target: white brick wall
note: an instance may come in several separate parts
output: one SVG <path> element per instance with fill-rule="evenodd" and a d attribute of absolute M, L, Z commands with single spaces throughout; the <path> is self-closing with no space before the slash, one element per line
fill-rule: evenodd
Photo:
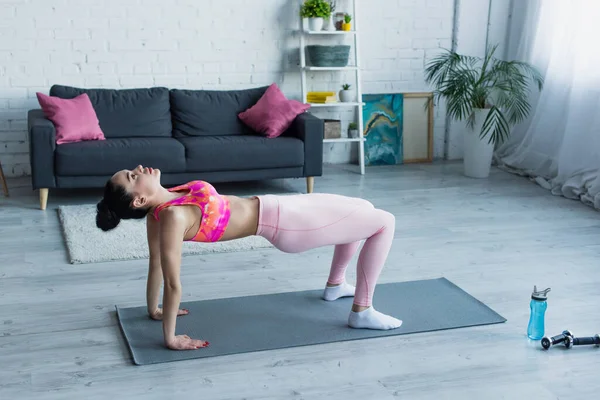
<path fill-rule="evenodd" d="M 0 0 L 0 160 L 8 177 L 30 174 L 26 128 L 26 110 L 39 107 L 35 95 L 36 91 L 47 93 L 52 83 L 86 87 L 124 88 L 156 85 L 183 88 L 225 89 L 251 87 L 277 82 L 289 98 L 300 98 L 300 75 L 295 68 L 298 61 L 298 38 L 292 35 L 298 24 L 298 2 L 290 0 Z M 439 46 L 450 47 L 454 0 L 357 0 L 359 4 L 360 39 L 363 74 L 363 92 L 427 91 L 423 78 L 423 63 L 436 52 Z M 342 82 L 352 78 L 336 73 L 318 73 L 310 77 L 309 90 L 339 90 Z M 437 112 L 435 120 L 435 157 L 443 156 L 444 124 L 443 112 Z M 332 145 L 325 155 L 326 162 L 345 162 L 351 152 L 348 146 Z M 350 10 L 350 2 L 338 0 L 338 10 Z"/>

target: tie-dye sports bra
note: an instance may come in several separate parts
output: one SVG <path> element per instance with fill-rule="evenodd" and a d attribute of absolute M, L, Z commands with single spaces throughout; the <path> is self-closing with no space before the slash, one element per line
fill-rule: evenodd
<path fill-rule="evenodd" d="M 202 217 L 197 234 L 189 241 L 204 242 L 217 242 L 224 234 L 230 218 L 230 204 L 226 197 L 220 195 L 212 185 L 204 181 L 197 180 L 178 186 L 168 189 L 171 192 L 189 190 L 188 194 L 160 205 L 154 210 L 154 216 L 157 221 L 159 212 L 165 208 L 174 205 L 194 205 L 199 207 L 202 212 Z"/>

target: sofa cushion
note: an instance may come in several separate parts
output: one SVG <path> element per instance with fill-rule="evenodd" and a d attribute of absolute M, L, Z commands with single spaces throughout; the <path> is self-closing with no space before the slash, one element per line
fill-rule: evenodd
<path fill-rule="evenodd" d="M 239 114 L 238 116 L 244 123 L 255 131 L 264 135 L 269 138 L 274 138 L 279 136 L 287 130 L 295 118 L 300 114 L 306 111 L 311 106 L 292 99 L 287 99 L 275 83 L 269 87 L 265 93 L 256 104 Z"/>
<path fill-rule="evenodd" d="M 55 156 L 55 169 L 57 175 L 68 176 L 83 176 L 87 175 L 110 176 L 122 169 L 131 169 L 140 164 L 160 169 L 164 173 L 185 172 L 185 150 L 183 145 L 177 140 L 173 138 L 115 138 L 102 141 L 89 141 L 64 144 L 56 147 Z"/>
<path fill-rule="evenodd" d="M 299 139 L 291 137 L 280 137 L 272 139 L 258 136 L 221 136 L 199 137 L 177 138 L 186 148 L 186 171 L 192 172 L 233 171 L 237 170 L 294 167 L 303 166 L 304 158 L 304 143 Z"/>
<path fill-rule="evenodd" d="M 170 111 L 169 92 L 167 88 L 116 89 L 85 89 L 59 85 L 53 85 L 50 90 L 50 95 L 66 99 L 74 98 L 84 93 L 88 95 L 95 110 L 102 130 L 106 138 L 129 137 L 171 137 L 172 128 Z"/>
<path fill-rule="evenodd" d="M 54 124 L 56 131 L 56 144 L 60 144 L 90 140 L 105 140 L 105 137 L 100 127 L 97 116 L 87 94 L 83 94 L 71 99 L 64 99 L 46 95 L 37 91 L 36 95 L 39 103 L 46 117 Z"/>
<path fill-rule="evenodd" d="M 229 91 L 223 90 L 218 91 L 202 90 L 184 90 L 174 89 L 170 90 L 171 108 L 173 123 L 173 136 L 178 137 L 203 136 L 247 135 L 255 133 L 238 118 L 239 113 L 246 110 L 258 102 L 268 88 L 264 87 Z"/>

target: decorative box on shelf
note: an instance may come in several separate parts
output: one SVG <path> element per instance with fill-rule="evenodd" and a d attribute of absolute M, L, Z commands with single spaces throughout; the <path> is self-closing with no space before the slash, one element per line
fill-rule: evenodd
<path fill-rule="evenodd" d="M 327 139 L 334 139 L 341 138 L 341 120 L 325 119 L 324 122 L 324 138 Z"/>
<path fill-rule="evenodd" d="M 328 46 L 324 45 L 307 45 L 306 48 L 308 59 L 312 66 L 321 67 L 345 67 L 348 65 L 350 49 L 350 45 L 332 45 Z"/>

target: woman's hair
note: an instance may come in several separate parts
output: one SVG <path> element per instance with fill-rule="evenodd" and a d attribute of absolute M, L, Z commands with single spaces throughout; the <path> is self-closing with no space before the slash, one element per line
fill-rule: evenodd
<path fill-rule="evenodd" d="M 105 184 L 104 197 L 97 205 L 96 226 L 104 231 L 111 230 L 117 226 L 121 219 L 140 219 L 145 217 L 149 209 L 134 209 L 131 205 L 133 200 L 133 196 L 125 191 L 124 187 L 113 183 L 111 179 Z"/>

